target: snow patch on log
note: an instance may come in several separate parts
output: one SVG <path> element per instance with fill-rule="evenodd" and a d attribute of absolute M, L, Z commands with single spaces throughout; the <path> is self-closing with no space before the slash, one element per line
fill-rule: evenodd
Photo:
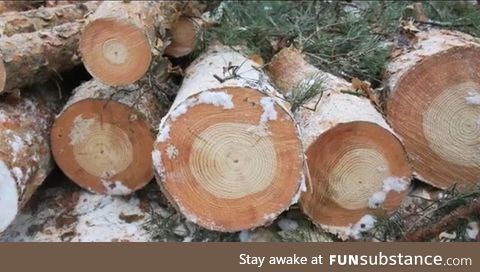
<path fill-rule="evenodd" d="M 346 227 L 320 225 L 321 227 L 329 232 L 338 236 L 342 240 L 346 240 L 350 238 L 357 239 L 362 238 L 364 232 L 368 232 L 370 230 L 374 227 L 377 220 L 375 216 L 370 214 L 366 214 L 356 223 Z"/>
<path fill-rule="evenodd" d="M 164 142 L 168 140 L 169 138 L 170 129 L 170 125 L 168 124 L 164 125 L 162 129 L 162 125 L 160 125 L 160 132 L 158 138 L 158 142 Z"/>
<path fill-rule="evenodd" d="M 0 159 L 0 233 L 4 231 L 10 224 L 15 218 L 18 211 L 18 195 L 16 183 L 12 176 L 11 172 L 5 163 Z"/>
<path fill-rule="evenodd" d="M 128 195 L 132 193 L 133 191 L 129 188 L 123 185 L 124 184 L 120 181 L 114 181 L 114 182 L 103 179 L 102 178 L 102 183 L 106 190 L 107 190 L 107 194 L 112 195 Z"/>
<path fill-rule="evenodd" d="M 77 145 L 81 143 L 87 138 L 90 133 L 90 131 L 91 127 L 95 124 L 96 120 L 94 119 L 86 119 L 82 117 L 84 115 L 78 115 L 74 120 L 72 129 L 69 135 L 70 139 L 71 139 L 70 144 L 73 145 Z"/>
<path fill-rule="evenodd" d="M 141 242 L 149 241 L 150 236 L 142 226 L 144 220 L 138 220 L 131 222 L 126 222 L 121 219 L 121 215 L 138 215 L 143 218 L 144 214 L 139 208 L 140 202 L 138 198 L 131 198 L 127 200 L 123 198 L 110 196 L 96 195 L 85 192 L 82 192 L 79 199 L 78 203 L 75 208 L 75 214 L 78 214 L 78 223 L 75 229 L 76 234 L 72 241 L 87 242 L 122 241 Z"/>
<path fill-rule="evenodd" d="M 470 105 L 479 106 L 480 104 L 480 94 L 471 92 L 469 92 L 467 97 L 465 99 L 467 104 Z"/>
<path fill-rule="evenodd" d="M 381 191 L 375 193 L 369 198 L 368 202 L 368 206 L 371 208 L 376 208 L 380 207 L 383 202 L 385 201 L 386 197 L 389 192 L 394 191 L 399 193 L 404 191 L 408 189 L 409 185 L 409 179 L 405 177 L 387 177 L 383 182 L 383 186 Z"/>
<path fill-rule="evenodd" d="M 264 110 L 260 120 L 261 123 L 264 124 L 270 120 L 276 120 L 277 118 L 277 113 L 274 107 L 275 106 L 275 102 L 273 98 L 267 97 L 263 97 L 260 101 L 261 104 Z"/>
<path fill-rule="evenodd" d="M 215 106 L 222 107 L 225 109 L 230 109 L 234 108 L 234 105 L 232 100 L 233 96 L 224 92 L 216 92 L 206 91 L 201 93 L 200 93 L 198 97 L 198 103 L 201 104 L 211 104 Z"/>
<path fill-rule="evenodd" d="M 298 191 L 294 196 L 292 200 L 291 205 L 298 203 L 298 202 L 300 199 L 302 193 L 307 191 L 306 182 L 305 174 L 302 174 L 300 182 L 300 186 Z"/>
<path fill-rule="evenodd" d="M 162 161 L 161 153 L 159 150 L 155 149 L 154 150 L 152 153 L 152 160 L 156 171 L 155 171 L 159 176 L 161 181 L 164 181 L 165 179 L 166 171 L 165 173 L 165 168 Z"/>
<path fill-rule="evenodd" d="M 167 156 L 168 156 L 170 160 L 175 159 L 178 155 L 178 150 L 174 145 L 170 144 L 167 146 L 166 153 L 167 151 Z"/>

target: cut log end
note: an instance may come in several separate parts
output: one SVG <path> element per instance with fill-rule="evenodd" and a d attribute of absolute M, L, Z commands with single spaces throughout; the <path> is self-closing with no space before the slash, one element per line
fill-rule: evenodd
<path fill-rule="evenodd" d="M 123 86 L 133 83 L 141 78 L 148 70 L 152 56 L 151 48 L 149 40 L 143 31 L 133 24 L 114 19 L 108 18 L 94 20 L 85 27 L 80 40 L 80 49 L 86 69 L 98 80 L 110 86 Z"/>
<path fill-rule="evenodd" d="M 393 88 L 391 96 L 388 102 L 388 116 L 395 130 L 402 136 L 405 146 L 411 157 L 415 171 L 419 178 L 437 187 L 448 188 L 457 182 L 458 188 L 465 190 L 473 186 L 479 181 L 480 171 L 480 112 L 480 48 L 458 47 L 427 58 L 405 73 Z"/>
<path fill-rule="evenodd" d="M 5 65 L 3 59 L 0 58 L 0 93 L 4 91 L 6 83 L 6 79 L 7 77 Z"/>
<path fill-rule="evenodd" d="M 119 102 L 97 99 L 86 99 L 72 105 L 65 110 L 56 121 L 51 133 L 52 151 L 56 161 L 65 174 L 82 187 L 96 193 L 115 195 L 126 195 L 145 186 L 153 177 L 152 159 L 145 155 L 151 152 L 154 140 L 149 125 L 135 110 Z"/>
<path fill-rule="evenodd" d="M 173 110 L 163 124 L 153 154 L 155 167 L 162 188 L 171 200 L 188 219 L 208 229 L 230 232 L 261 226 L 271 221 L 280 213 L 288 208 L 299 190 L 302 178 L 303 165 L 301 153 L 302 147 L 298 137 L 298 131 L 290 115 L 272 99 L 253 89 L 247 88 L 226 87 L 221 89 L 202 92 L 187 99 Z"/>
<path fill-rule="evenodd" d="M 367 214 L 374 213 L 375 209 L 382 208 L 390 212 L 398 206 L 408 191 L 411 175 L 411 170 L 404 151 L 398 139 L 387 130 L 374 123 L 359 121 L 340 124 L 324 133 L 308 147 L 307 155 L 311 178 L 309 190 L 301 197 L 301 205 L 305 212 L 317 223 L 323 226 L 346 227 L 352 226 Z"/>
<path fill-rule="evenodd" d="M 172 43 L 167 46 L 165 50 L 165 54 L 176 58 L 188 55 L 194 50 L 196 42 L 197 34 L 197 26 L 193 20 L 187 17 L 182 16 L 172 25 L 171 29 Z"/>

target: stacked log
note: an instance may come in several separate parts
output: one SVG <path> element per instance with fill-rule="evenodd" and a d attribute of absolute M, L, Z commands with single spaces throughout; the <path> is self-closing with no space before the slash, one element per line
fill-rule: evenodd
<path fill-rule="evenodd" d="M 14 220 L 17 214 L 44 180 L 53 168 L 53 161 L 51 157 L 48 136 L 58 105 L 58 101 L 55 97 L 56 92 L 44 87 L 40 87 L 19 100 L 3 98 L 0 102 L 0 214 L 0 233 Z"/>
<path fill-rule="evenodd" d="M 434 29 L 416 34 L 416 44 L 392 60 L 387 69 L 389 76 L 388 85 L 390 92 L 387 102 L 387 118 L 401 138 L 409 155 L 417 178 L 430 184 L 444 189 L 457 184 L 457 189 L 468 190 L 479 182 L 480 167 L 480 44 L 478 40 L 466 34 L 452 31 Z"/>
<path fill-rule="evenodd" d="M 35 9 L 22 12 L 9 12 L 0 15 L 0 36 L 11 36 L 15 34 L 21 33 L 34 32 L 42 29 L 49 28 L 81 19 L 86 15 L 96 10 L 97 4 L 88 2 L 77 5 L 73 4 L 67 5 L 61 5 L 53 7 Z"/>
<path fill-rule="evenodd" d="M 302 130 L 302 140 L 305 147 L 310 177 L 307 192 L 303 193 L 300 202 L 303 210 L 314 222 L 343 239 L 360 237 L 361 232 L 373 227 L 375 215 L 383 211 L 392 212 L 407 194 L 411 177 L 411 171 L 406 155 L 400 142 L 382 116 L 367 98 L 346 93 L 355 91 L 349 83 L 344 80 L 319 70 L 307 62 L 298 50 L 285 48 L 274 57 L 268 67 L 271 78 L 286 95 L 290 92 L 303 92 L 316 81 L 325 89 L 308 102 L 294 114 Z"/>
<path fill-rule="evenodd" d="M 16 89 L 31 85 L 48 80 L 54 75 L 71 68 L 80 63 L 77 53 L 76 55 L 81 25 L 78 21 L 35 32 L 16 34 L 10 37 L 4 37 L 0 38 L 0 93 L 7 91 L 10 92 Z"/>
<path fill-rule="evenodd" d="M 154 137 L 153 131 L 162 116 L 150 85 L 142 81 L 121 89 L 117 89 L 93 80 L 78 86 L 53 125 L 51 135 L 52 151 L 58 165 L 68 177 L 82 187 L 92 192 L 114 195 L 127 195 L 145 186 L 153 177 L 152 161 L 150 154 L 153 148 Z"/>
<path fill-rule="evenodd" d="M 82 34 L 79 47 L 85 67 L 94 78 L 103 83 L 112 86 L 124 86 L 135 82 L 144 76 L 148 71 L 154 57 L 162 54 L 166 45 L 164 40 L 168 19 L 178 3 L 172 2 L 138 1 L 126 2 L 116 1 L 104 1 L 88 19 Z"/>
<path fill-rule="evenodd" d="M 213 45 L 188 68 L 183 83 L 169 112 L 162 120 L 152 156 L 157 180 L 163 192 L 174 206 L 185 215 L 187 219 L 207 229 L 229 232 L 252 228 L 269 223 L 293 203 L 297 202 L 304 179 L 303 152 L 296 125 L 288 109 L 277 96 L 280 96 L 272 87 L 258 65 L 232 49 L 219 45 Z"/>

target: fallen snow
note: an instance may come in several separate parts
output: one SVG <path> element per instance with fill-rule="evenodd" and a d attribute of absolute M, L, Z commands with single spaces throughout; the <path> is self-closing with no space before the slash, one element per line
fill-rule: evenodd
<path fill-rule="evenodd" d="M 363 232 L 369 231 L 371 229 L 375 226 L 376 220 L 375 216 L 369 215 L 371 214 L 366 214 L 352 227 L 350 232 L 350 236 L 356 239 L 362 238 L 361 237 Z"/>
<path fill-rule="evenodd" d="M 477 237 L 479 232 L 479 223 L 474 221 L 473 222 L 469 222 L 466 229 L 466 233 L 468 238 L 472 240 L 476 240 Z"/>
<path fill-rule="evenodd" d="M 132 193 L 134 191 L 124 185 L 123 184 L 121 181 L 116 181 L 112 182 L 107 180 L 102 179 L 102 183 L 105 189 L 107 190 L 107 194 L 112 195 L 128 195 Z"/>
<path fill-rule="evenodd" d="M 239 238 L 240 242 L 251 242 L 251 237 L 252 239 L 250 231 L 246 230 L 242 230 L 239 234 Z"/>
<path fill-rule="evenodd" d="M 273 98 L 267 97 L 263 97 L 260 102 L 262 106 L 264 111 L 261 117 L 260 122 L 261 124 L 265 124 L 267 121 L 272 120 L 276 120 L 277 118 L 277 113 L 275 109 L 275 102 Z"/>
<path fill-rule="evenodd" d="M 371 208 L 379 208 L 381 205 L 385 200 L 387 195 L 390 191 L 401 192 L 407 190 L 409 186 L 409 182 L 407 178 L 403 177 L 401 178 L 392 176 L 387 178 L 383 181 L 382 191 L 377 192 L 372 195 L 369 199 L 368 202 L 368 206 Z"/>
<path fill-rule="evenodd" d="M 297 192 L 294 196 L 291 202 L 291 205 L 298 203 L 299 200 L 301 196 L 302 192 L 306 192 L 307 190 L 306 183 L 306 179 L 304 174 L 302 174 L 300 182 L 299 190 Z"/>
<path fill-rule="evenodd" d="M 162 160 L 161 153 L 160 151 L 155 149 L 152 153 L 152 159 L 155 170 L 160 177 L 160 178 L 163 182 L 165 178 L 165 169 Z"/>
<path fill-rule="evenodd" d="M 297 222 L 291 219 L 285 218 L 281 218 L 277 223 L 278 227 L 283 231 L 292 231 L 296 230 L 299 226 Z"/>
<path fill-rule="evenodd" d="M 160 133 L 159 133 L 157 141 L 160 142 L 164 142 L 169 139 L 170 127 L 170 125 L 168 124 L 164 126 L 160 129 Z"/>
<path fill-rule="evenodd" d="M 220 92 L 204 91 L 198 95 L 198 104 L 210 104 L 215 106 L 222 107 L 225 109 L 232 109 L 234 108 L 234 104 L 232 100 L 233 96 L 224 92 Z"/>
<path fill-rule="evenodd" d="M 0 160 L 0 233 L 4 231 L 16 217 L 18 210 L 18 202 L 17 204 L 18 196 L 16 183 L 12 176 L 10 171 L 7 166 L 4 162 Z"/>
<path fill-rule="evenodd" d="M 179 153 L 177 148 L 174 145 L 170 144 L 169 144 L 166 149 L 167 155 L 171 160 L 176 158 L 177 157 Z"/>
<path fill-rule="evenodd" d="M 470 92 L 466 98 L 466 103 L 469 105 L 476 105 L 476 106 L 480 105 L 480 94 L 475 93 L 471 92 Z"/>
<path fill-rule="evenodd" d="M 369 198 L 368 203 L 369 207 L 372 208 L 377 208 L 384 202 L 386 197 L 386 193 L 384 191 L 380 191 L 375 193 Z"/>

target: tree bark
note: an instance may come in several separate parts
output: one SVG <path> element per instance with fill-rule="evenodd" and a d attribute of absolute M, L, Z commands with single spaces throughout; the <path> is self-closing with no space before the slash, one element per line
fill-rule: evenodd
<path fill-rule="evenodd" d="M 126 2 L 114 1 L 105 1 L 98 8 L 95 13 L 89 16 L 81 37 L 80 50 L 86 68 L 93 77 L 107 85 L 116 86 L 123 86 L 133 83 L 143 77 L 148 71 L 154 57 L 162 55 L 165 45 L 164 37 L 168 23 L 168 19 L 179 3 L 171 2 L 139 1 Z"/>
<path fill-rule="evenodd" d="M 411 161 L 417 178 L 437 187 L 445 189 L 457 183 L 459 189 L 467 190 L 479 182 L 480 170 L 480 143 L 479 139 L 480 135 L 480 43 L 474 38 L 466 34 L 444 30 L 432 30 L 416 34 L 416 42 L 412 48 L 406 49 L 390 63 L 387 70 L 389 78 L 387 83 L 390 91 L 387 102 L 387 118 L 402 139 Z"/>
<path fill-rule="evenodd" d="M 53 161 L 51 157 L 48 136 L 58 105 L 57 99 L 51 95 L 57 92 L 46 90 L 42 87 L 17 101 L 7 101 L 4 97 L 0 103 L 0 207 L 0 233 L 13 221 L 19 211 L 31 197 L 33 193 L 42 183 L 53 167 Z"/>
<path fill-rule="evenodd" d="M 1 57 L 0 68 L 0 93 L 13 90 L 45 81 L 54 75 L 73 67 L 81 62 L 76 53 L 80 31 L 81 24 L 76 22 L 74 23 L 67 23 L 53 28 L 35 32 L 18 34 L 8 37 L 4 37 L 0 38 L 0 53 Z"/>
<path fill-rule="evenodd" d="M 170 111 L 162 120 L 153 153 L 154 166 L 158 182 L 163 191 L 174 205 L 191 221 L 205 228 L 218 231 L 231 232 L 260 226 L 270 222 L 297 200 L 304 180 L 303 154 L 297 128 L 293 119 L 286 107 L 261 71 L 258 65 L 231 49 L 220 45 L 214 45 L 203 55 L 198 58 L 186 71 L 186 76 Z"/>
<path fill-rule="evenodd" d="M 68 188 L 64 186 L 46 189 L 38 195 L 38 203 L 31 207 L 26 208 L 0 237 L 0 242 L 148 242 L 153 240 L 153 236 L 142 227 L 150 220 L 155 204 L 149 200 L 141 200 L 137 196 L 123 197 L 115 197 L 91 194 L 78 188 Z"/>
<path fill-rule="evenodd" d="M 5 12 L 14 11 L 25 11 L 31 9 L 38 8 L 42 6 L 44 1 L 20 1 L 14 0 L 16 1 L 0 1 L 0 14 Z"/>
<path fill-rule="evenodd" d="M 98 4 L 90 3 L 83 3 L 78 5 L 70 4 L 72 5 L 63 5 L 47 8 L 42 7 L 38 9 L 35 9 L 22 12 L 9 12 L 0 15 L 0 36 L 11 36 L 15 34 L 33 32 L 47 28 L 49 28 L 81 19 L 87 14 L 94 11 Z"/>
<path fill-rule="evenodd" d="M 294 92 L 306 92 L 310 85 L 323 89 L 323 93 L 310 100 L 294 114 L 300 125 L 305 148 L 310 177 L 307 192 L 302 195 L 300 202 L 303 210 L 313 221 L 344 239 L 350 236 L 357 238 L 363 229 L 359 227 L 368 223 L 362 221 L 368 219 L 369 214 L 376 214 L 380 208 L 391 211 L 397 207 L 405 196 L 410 182 L 411 172 L 406 155 L 401 144 L 381 115 L 367 98 L 347 93 L 355 91 L 349 83 L 342 79 L 319 70 L 306 61 L 300 51 L 286 47 L 276 55 L 268 66 L 268 70 L 273 81 L 288 97 L 296 94 Z M 391 182 L 397 183 L 402 190 L 390 190 L 386 184 Z"/>
<path fill-rule="evenodd" d="M 81 85 L 75 89 L 74 93 L 55 122 L 51 133 L 52 151 L 57 164 L 68 177 L 82 187 L 92 192 L 113 195 L 127 195 L 145 186 L 153 177 L 152 161 L 150 154 L 153 148 L 154 137 L 153 130 L 159 122 L 161 113 L 150 85 L 142 81 L 122 89 L 113 88 L 92 80 Z"/>

